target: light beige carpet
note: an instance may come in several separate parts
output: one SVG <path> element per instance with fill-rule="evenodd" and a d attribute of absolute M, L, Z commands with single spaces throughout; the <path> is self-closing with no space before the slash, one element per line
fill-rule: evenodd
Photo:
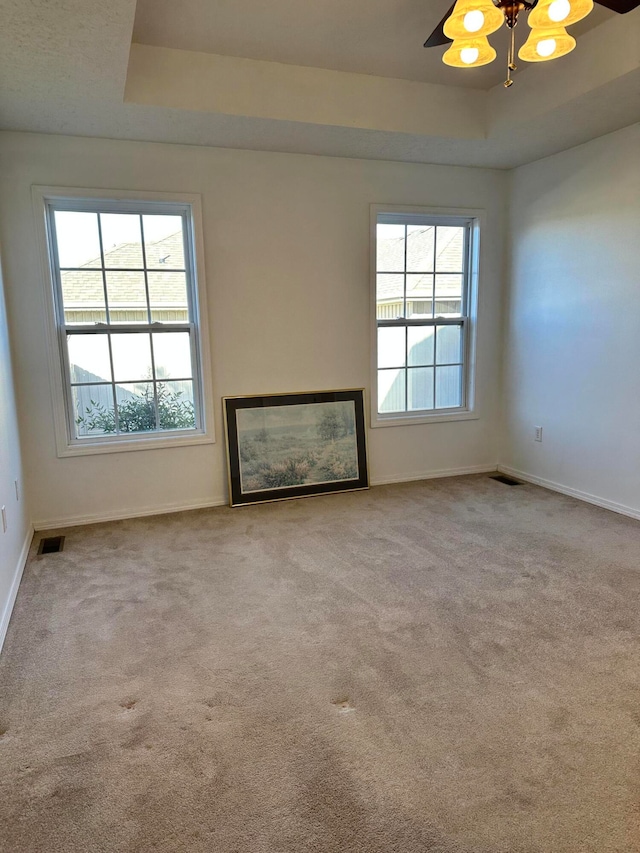
<path fill-rule="evenodd" d="M 29 560 L 0 664 L 0 848 L 7 853 L 128 853 L 186 851 L 193 853 L 393 853 L 631 853 L 640 849 L 640 523 L 526 484 L 514 488 L 477 476 L 377 488 L 364 492 L 230 510 L 225 508 L 68 529 L 65 552 Z"/>

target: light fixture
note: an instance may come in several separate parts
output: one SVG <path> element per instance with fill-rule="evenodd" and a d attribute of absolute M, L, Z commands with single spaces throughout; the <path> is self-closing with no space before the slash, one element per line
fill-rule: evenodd
<path fill-rule="evenodd" d="M 515 29 L 520 13 L 529 12 L 528 23 L 531 28 L 528 38 L 518 52 L 519 59 L 529 62 L 540 62 L 555 59 L 572 51 L 576 45 L 575 39 L 564 29 L 587 16 L 594 6 L 593 0 L 458 0 L 424 44 L 429 47 L 451 42 L 443 57 L 443 63 L 452 66 L 466 68 L 478 67 L 490 63 L 496 56 L 496 52 L 486 38 L 505 24 L 510 31 L 510 43 L 507 59 L 507 75 L 504 85 L 509 88 L 513 83 L 511 72 L 516 69 L 515 60 Z"/>
<path fill-rule="evenodd" d="M 443 62 L 448 65 L 455 67 L 477 67 L 490 63 L 496 56 L 496 51 L 490 44 L 486 36 L 466 38 L 455 39 L 443 56 Z"/>
<path fill-rule="evenodd" d="M 586 17 L 592 10 L 594 5 L 593 0 L 540 0 L 529 14 L 528 21 L 529 26 L 533 29 L 558 26 L 567 27 Z"/>
<path fill-rule="evenodd" d="M 503 15 L 491 0 L 458 0 L 451 15 L 447 20 L 444 26 L 444 34 L 454 40 L 464 38 L 487 36 L 500 28 L 504 20 Z"/>
<path fill-rule="evenodd" d="M 519 58 L 531 62 L 536 62 L 554 59 L 570 52 L 576 47 L 576 40 L 565 31 L 564 27 L 556 27 L 554 28 L 546 28 L 532 29 L 527 40 L 518 53 Z"/>

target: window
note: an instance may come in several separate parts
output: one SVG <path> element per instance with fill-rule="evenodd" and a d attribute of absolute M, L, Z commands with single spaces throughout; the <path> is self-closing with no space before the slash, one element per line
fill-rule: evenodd
<path fill-rule="evenodd" d="M 128 198 L 51 197 L 43 193 L 53 296 L 52 305 L 61 372 L 65 430 L 62 451 L 98 451 L 158 446 L 158 439 L 170 443 L 191 443 L 205 435 L 205 410 L 203 397 L 202 346 L 196 278 L 193 204 Z"/>
<path fill-rule="evenodd" d="M 375 206 L 372 211 L 373 303 L 375 307 L 373 426 L 398 422 L 455 419 L 472 416 L 472 354 L 474 339 L 475 278 L 473 274 L 477 252 L 477 217 L 454 215 L 431 215 L 414 211 L 388 211 Z"/>

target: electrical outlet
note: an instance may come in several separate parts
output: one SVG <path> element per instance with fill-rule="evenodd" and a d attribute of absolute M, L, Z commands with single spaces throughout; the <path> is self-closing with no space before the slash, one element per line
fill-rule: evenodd
<path fill-rule="evenodd" d="M 538 442 L 542 442 L 543 438 L 543 430 L 542 426 L 536 426 L 535 429 L 535 441 Z"/>
<path fill-rule="evenodd" d="M 14 483 L 15 489 L 16 501 L 20 501 L 19 485 L 18 480 L 15 480 Z"/>
<path fill-rule="evenodd" d="M 7 521 L 6 510 L 5 506 L 2 506 L 1 509 L 2 523 L 3 529 L 3 533 L 7 533 Z"/>

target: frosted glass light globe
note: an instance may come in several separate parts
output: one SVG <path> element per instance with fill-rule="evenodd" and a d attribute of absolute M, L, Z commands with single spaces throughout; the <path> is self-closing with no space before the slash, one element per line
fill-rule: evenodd
<path fill-rule="evenodd" d="M 484 23 L 485 17 L 482 11 L 476 9 L 466 13 L 463 20 L 463 27 L 469 32 L 476 32 L 481 29 Z M 562 2 L 562 0 L 555 0 L 555 2 Z M 567 3 L 567 0 L 563 1 Z"/>
<path fill-rule="evenodd" d="M 562 22 L 569 14 L 571 8 L 569 0 L 553 0 L 548 9 L 548 14 L 550 19 L 555 22 Z"/>
<path fill-rule="evenodd" d="M 472 47 L 465 47 L 460 52 L 460 58 L 462 62 L 468 65 L 472 64 L 478 59 L 479 53 L 478 48 Z"/>
<path fill-rule="evenodd" d="M 550 39 L 544 39 L 538 42 L 536 46 L 536 50 L 539 56 L 544 57 L 549 57 L 555 52 L 556 48 L 556 40 L 552 38 Z"/>

